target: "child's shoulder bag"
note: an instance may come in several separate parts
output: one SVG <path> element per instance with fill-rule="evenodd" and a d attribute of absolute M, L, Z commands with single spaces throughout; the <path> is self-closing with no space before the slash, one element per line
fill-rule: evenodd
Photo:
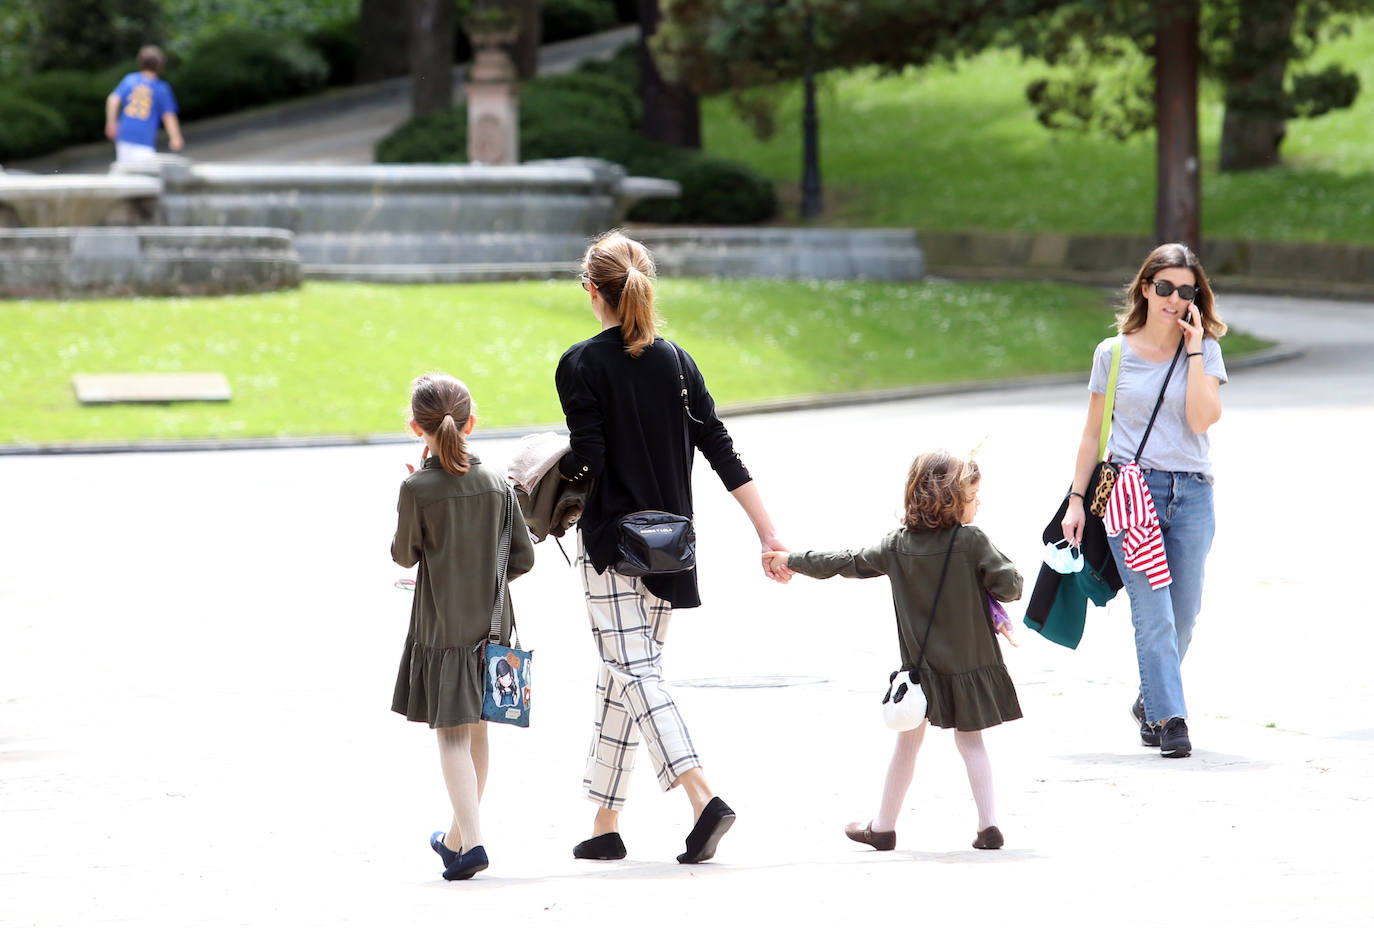
<path fill-rule="evenodd" d="M 513 520 L 514 494 L 507 485 L 505 497 L 503 527 L 498 549 L 495 597 L 488 638 L 477 646 L 482 649 L 483 698 L 481 716 L 483 720 L 525 727 L 529 726 L 532 660 L 532 651 L 521 650 L 513 618 L 512 623 L 512 646 L 501 645 L 500 638 Z"/>

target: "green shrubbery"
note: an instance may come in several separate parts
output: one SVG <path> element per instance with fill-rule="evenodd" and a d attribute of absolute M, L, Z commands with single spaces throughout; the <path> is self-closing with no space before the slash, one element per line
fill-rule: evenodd
<path fill-rule="evenodd" d="M 650 201 L 636 205 L 629 218 L 642 221 L 741 224 L 770 220 L 778 210 L 773 184 L 744 164 L 652 141 L 641 135 L 641 104 L 635 89 L 638 71 L 632 53 L 618 55 L 610 62 L 589 63 L 573 73 L 534 79 L 523 86 L 520 101 L 521 158 L 531 160 L 584 156 L 602 158 L 625 166 L 631 174 L 676 179 L 684 189 L 679 200 Z M 375 157 L 382 163 L 466 162 L 466 108 L 461 105 L 407 122 L 378 144 Z"/>
<path fill-rule="evenodd" d="M 195 46 L 185 62 L 169 70 L 167 77 L 177 95 L 181 118 L 188 119 L 237 110 L 257 104 L 271 103 L 322 88 L 329 78 L 329 64 L 321 53 L 299 37 L 275 35 L 251 29 L 226 29 L 209 36 Z"/>
<path fill-rule="evenodd" d="M 6 89 L 14 96 L 51 109 L 62 121 L 66 129 L 61 137 L 55 137 L 49 146 L 53 147 L 101 138 L 104 125 L 104 101 L 117 84 L 118 78 L 107 72 L 93 74 L 88 72 L 69 70 L 54 70 L 23 78 L 10 84 Z"/>
<path fill-rule="evenodd" d="M 12 91 L 0 90 L 0 126 L 4 127 L 0 134 L 0 161 L 35 156 L 62 144 L 68 133 L 66 121 L 52 108 L 16 95 Z"/>
<path fill-rule="evenodd" d="M 579 37 L 612 28 L 617 24 L 617 13 L 615 4 L 606 0 L 542 0 L 540 7 L 541 40 L 546 43 Z"/>

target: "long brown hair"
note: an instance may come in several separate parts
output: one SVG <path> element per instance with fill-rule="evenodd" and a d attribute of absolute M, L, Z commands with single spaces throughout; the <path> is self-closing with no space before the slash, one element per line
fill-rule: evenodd
<path fill-rule="evenodd" d="M 411 392 L 411 409 L 413 418 L 423 431 L 434 437 L 435 451 L 443 469 L 453 475 L 464 475 L 469 469 L 469 458 L 463 429 L 472 414 L 473 404 L 470 392 L 464 383 L 445 373 L 427 373 L 413 380 Z"/>
<path fill-rule="evenodd" d="M 1201 315 L 1201 324 L 1205 335 L 1217 339 L 1224 335 L 1228 328 L 1216 312 L 1214 295 L 1207 276 L 1194 252 L 1185 244 L 1171 243 L 1157 247 L 1147 256 L 1138 273 L 1125 292 L 1122 308 L 1117 317 L 1117 329 L 1124 334 L 1135 332 L 1144 326 L 1148 315 L 1148 303 L 1141 286 L 1152 280 L 1158 271 L 1168 268 L 1187 268 L 1194 273 L 1198 293 L 1192 301 Z"/>
<path fill-rule="evenodd" d="M 582 271 L 596 287 L 604 302 L 614 313 L 621 327 L 624 344 L 631 357 L 637 357 L 656 339 L 659 322 L 654 305 L 655 292 L 654 288 L 655 266 L 651 255 L 645 246 L 614 229 L 589 247 L 582 262 Z"/>
<path fill-rule="evenodd" d="M 906 484 L 903 524 L 911 530 L 948 528 L 959 524 L 972 487 L 979 482 L 981 475 L 977 463 L 971 459 L 962 459 L 943 449 L 919 454 L 911 465 Z"/>

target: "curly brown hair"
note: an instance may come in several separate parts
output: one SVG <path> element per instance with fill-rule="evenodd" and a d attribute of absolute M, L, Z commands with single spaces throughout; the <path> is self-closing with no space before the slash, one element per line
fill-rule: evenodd
<path fill-rule="evenodd" d="M 963 512 L 972 490 L 982 477 L 977 463 L 971 459 L 960 458 L 943 449 L 919 454 L 911 465 L 906 484 L 903 524 L 911 530 L 948 528 L 960 524 Z"/>

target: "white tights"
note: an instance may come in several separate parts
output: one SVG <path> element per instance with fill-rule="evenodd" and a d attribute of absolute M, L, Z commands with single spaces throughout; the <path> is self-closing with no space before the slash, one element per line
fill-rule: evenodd
<path fill-rule="evenodd" d="M 929 723 L 923 722 L 915 729 L 899 733 L 887 773 L 879 811 L 872 821 L 871 827 L 875 831 L 895 831 L 895 825 L 914 775 L 914 765 Z M 993 795 L 993 786 L 990 762 L 980 731 L 968 732 L 954 731 L 955 744 L 964 762 L 978 813 L 978 831 L 983 830 L 996 824 Z"/>
<path fill-rule="evenodd" d="M 489 750 L 485 723 L 473 723 L 437 729 L 441 768 L 454 812 L 452 824 L 444 839 L 445 846 L 454 851 L 483 845 L 478 807 L 487 779 Z"/>

